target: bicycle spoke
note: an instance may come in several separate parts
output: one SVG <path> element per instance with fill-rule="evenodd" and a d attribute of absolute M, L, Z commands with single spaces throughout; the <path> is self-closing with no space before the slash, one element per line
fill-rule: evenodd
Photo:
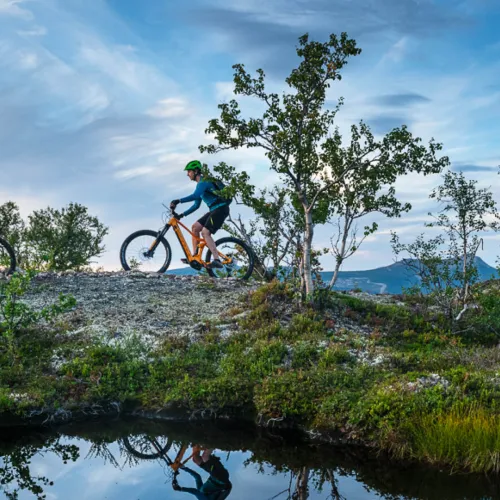
<path fill-rule="evenodd" d="M 10 255 L 4 247 L 0 245 L 0 272 L 6 272 L 10 267 L 10 259 L 11 259 Z"/>
<path fill-rule="evenodd" d="M 16 263 L 14 254 L 14 250 L 10 247 L 9 243 L 0 238 L 0 273 L 4 275 L 15 271 L 15 267 Z"/>
<path fill-rule="evenodd" d="M 152 437 L 146 434 L 129 436 L 123 440 L 126 450 L 132 455 L 137 458 L 147 460 L 162 458 L 168 458 L 167 453 L 169 451 L 171 444 L 169 439 L 165 436 Z"/>
<path fill-rule="evenodd" d="M 167 258 L 167 251 L 163 245 L 159 244 L 152 255 L 149 251 L 150 247 L 154 243 L 155 239 L 153 236 L 146 235 L 133 239 L 129 244 L 125 253 L 125 258 L 131 269 L 146 272 L 157 272 L 161 267 Z"/>
<path fill-rule="evenodd" d="M 227 241 L 217 246 L 217 250 L 221 261 L 224 267 L 221 269 L 214 269 L 215 275 L 220 278 L 240 278 L 244 276 L 250 264 L 250 256 L 246 250 L 246 249 L 237 243 L 232 241 Z"/>

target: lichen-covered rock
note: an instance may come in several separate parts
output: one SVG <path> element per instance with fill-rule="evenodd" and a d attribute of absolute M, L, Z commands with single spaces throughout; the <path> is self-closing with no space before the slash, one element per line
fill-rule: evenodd
<path fill-rule="evenodd" d="M 68 333 L 84 333 L 103 340 L 118 339 L 128 337 L 132 334 L 137 334 L 145 341 L 153 344 L 167 335 L 186 336 L 192 338 L 198 336 L 199 324 L 208 321 L 218 320 L 230 308 L 236 305 L 240 296 L 250 290 L 258 287 L 261 283 L 253 281 L 230 280 L 196 276 L 162 275 L 155 273 L 127 272 L 114 272 L 96 273 L 78 272 L 46 273 L 40 274 L 34 279 L 32 290 L 22 299 L 29 304 L 39 307 L 56 301 L 59 293 L 71 294 L 75 297 L 77 304 L 74 310 L 64 315 L 62 320 L 67 322 L 69 328 Z M 227 327 L 223 333 L 229 333 Z"/>

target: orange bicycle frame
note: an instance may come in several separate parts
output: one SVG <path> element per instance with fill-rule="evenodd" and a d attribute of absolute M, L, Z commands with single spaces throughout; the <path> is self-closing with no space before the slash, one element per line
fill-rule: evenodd
<path fill-rule="evenodd" d="M 159 233 L 158 238 L 154 241 L 149 250 L 154 251 L 158 243 L 160 237 L 163 237 L 170 227 L 172 228 L 175 233 L 189 264 L 190 264 L 194 261 L 200 264 L 200 266 L 205 267 L 207 263 L 202 258 L 203 249 L 207 246 L 206 241 L 202 238 L 195 236 L 193 232 L 175 217 L 172 217 L 161 232 Z M 192 254 L 189 246 L 186 241 L 182 232 L 181 227 L 185 229 L 198 243 L 197 253 L 194 255 Z M 219 252 L 218 253 L 223 264 L 230 264 L 232 259 Z"/>

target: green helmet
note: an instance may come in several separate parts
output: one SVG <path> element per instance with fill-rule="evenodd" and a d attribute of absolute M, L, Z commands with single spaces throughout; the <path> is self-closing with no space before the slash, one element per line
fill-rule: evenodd
<path fill-rule="evenodd" d="M 200 161 L 196 160 L 192 160 L 194 161 L 190 161 L 186 166 L 184 170 L 186 171 L 199 169 L 200 170 L 202 169 L 202 165 Z"/>

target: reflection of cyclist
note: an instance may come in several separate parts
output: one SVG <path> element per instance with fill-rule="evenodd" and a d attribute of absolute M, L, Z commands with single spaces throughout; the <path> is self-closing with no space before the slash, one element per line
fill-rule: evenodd
<path fill-rule="evenodd" d="M 198 473 L 184 466 L 180 469 L 187 472 L 196 480 L 196 488 L 181 487 L 175 478 L 172 484 L 174 490 L 191 493 L 199 500 L 223 500 L 228 497 L 232 489 L 232 485 L 229 479 L 229 474 L 226 468 L 222 464 L 219 458 L 212 455 L 213 450 L 204 450 L 202 455 L 200 455 L 200 448 L 194 445 L 193 450 L 193 462 L 211 475 L 204 484 L 201 477 Z"/>
<path fill-rule="evenodd" d="M 223 268 L 213 239 L 211 235 L 218 231 L 222 226 L 229 213 L 229 205 L 232 200 L 223 198 L 215 193 L 223 188 L 222 183 L 204 180 L 201 174 L 202 164 L 197 159 L 188 163 L 184 169 L 191 180 L 197 182 L 197 186 L 193 194 L 180 199 L 174 200 L 170 203 L 170 208 L 174 211 L 178 203 L 183 203 L 194 201 L 194 204 L 179 216 L 183 217 L 190 214 L 199 208 L 202 200 L 206 203 L 210 211 L 193 224 L 192 229 L 193 235 L 193 254 L 197 254 L 197 248 L 198 242 L 196 238 L 200 236 L 200 231 L 213 255 L 213 260 L 206 266 L 210 268 Z"/>

